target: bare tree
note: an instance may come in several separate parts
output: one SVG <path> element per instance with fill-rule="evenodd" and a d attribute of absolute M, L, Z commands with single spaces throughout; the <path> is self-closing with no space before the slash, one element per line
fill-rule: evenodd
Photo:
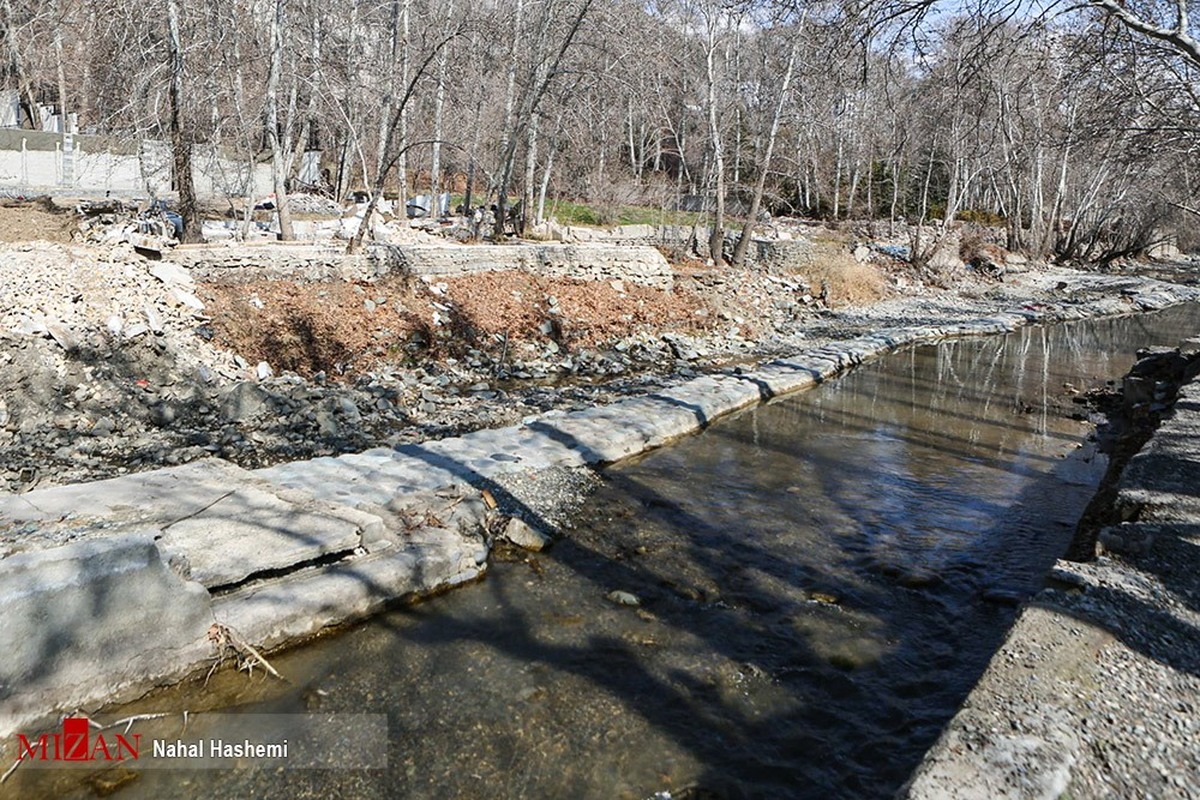
<path fill-rule="evenodd" d="M 413 68 L 402 95 L 398 98 L 386 125 L 384 139 L 380 146 L 383 156 L 373 180 L 371 197 L 357 231 L 350 240 L 347 251 L 352 253 L 358 249 L 370 229 L 373 215 L 382 197 L 388 176 L 398 163 L 417 142 L 406 140 L 403 123 L 406 117 L 406 111 L 416 92 L 419 84 L 429 71 L 439 53 L 453 41 L 462 36 L 468 28 L 466 21 L 461 19 L 453 25 L 446 27 L 431 26 L 425 33 L 425 46 L 418 59 L 414 60 Z"/>
<path fill-rule="evenodd" d="M 757 220 L 766 186 L 772 159 L 784 110 L 788 99 L 798 53 L 800 40 L 798 33 L 793 33 L 783 77 L 779 89 L 778 98 L 771 119 L 766 145 L 748 212 L 748 215 L 732 257 L 732 266 L 741 267 L 744 263 L 754 224 Z"/>
<path fill-rule="evenodd" d="M 198 242 L 201 238 L 201 223 L 193 178 L 193 162 L 194 142 L 184 109 L 183 90 L 187 73 L 179 10 L 177 0 L 168 0 L 167 6 L 168 24 L 168 51 L 170 59 L 170 130 L 174 180 L 179 199 L 179 212 L 183 222 L 182 242 Z"/>

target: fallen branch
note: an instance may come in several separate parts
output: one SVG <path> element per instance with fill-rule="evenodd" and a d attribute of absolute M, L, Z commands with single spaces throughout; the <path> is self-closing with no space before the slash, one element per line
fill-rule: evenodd
<path fill-rule="evenodd" d="M 128 734 L 134 723 L 140 721 L 161 719 L 170 715 L 165 712 L 149 713 L 135 715 L 121 719 L 99 728 L 104 730 L 124 725 L 124 733 Z M 186 712 L 184 712 L 185 716 L 186 721 Z"/>
<path fill-rule="evenodd" d="M 206 678 L 206 682 L 223 662 L 228 652 L 232 651 L 237 661 L 237 670 L 246 670 L 251 676 L 255 665 L 261 666 L 267 673 L 281 680 L 286 680 L 259 651 L 228 626 L 215 622 L 209 629 L 208 637 L 217 649 L 217 657 Z"/>

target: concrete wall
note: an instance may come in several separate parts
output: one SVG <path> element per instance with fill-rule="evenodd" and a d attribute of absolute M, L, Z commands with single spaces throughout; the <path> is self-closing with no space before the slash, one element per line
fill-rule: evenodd
<path fill-rule="evenodd" d="M 75 136 L 74 178 L 69 184 L 63 180 L 63 136 L 56 133 L 9 128 L 0 130 L 0 188 L 30 191 L 72 190 L 88 193 L 145 194 L 151 190 L 161 195 L 170 191 L 170 153 L 165 143 L 149 141 L 136 142 L 118 141 L 96 136 Z M 252 170 L 249 164 L 220 157 L 213 148 L 198 148 L 194 160 L 193 175 L 197 193 L 202 197 L 245 196 L 248 187 L 252 195 L 261 196 L 271 192 L 270 165 L 254 164 L 252 183 L 247 180 Z"/>
<path fill-rule="evenodd" d="M 693 250 L 701 258 L 709 257 L 709 228 L 672 225 L 626 225 L 607 230 L 574 226 L 559 226 L 555 224 L 547 224 L 534 231 L 555 240 L 566 243 L 652 247 L 665 247 L 680 250 Z M 813 256 L 811 244 L 804 239 L 773 239 L 755 238 L 747 252 L 747 265 L 775 269 L 797 269 L 810 265 Z M 739 227 L 726 231 L 724 248 L 726 260 L 731 258 L 740 234 Z"/>
<path fill-rule="evenodd" d="M 564 245 L 419 246 L 380 246 L 374 250 L 380 257 L 390 259 L 394 266 L 416 275 L 443 276 L 457 276 L 496 271 L 518 270 L 551 277 L 568 277 L 586 280 L 622 280 L 663 289 L 670 289 L 673 281 L 671 269 L 662 254 L 650 246 Z"/>

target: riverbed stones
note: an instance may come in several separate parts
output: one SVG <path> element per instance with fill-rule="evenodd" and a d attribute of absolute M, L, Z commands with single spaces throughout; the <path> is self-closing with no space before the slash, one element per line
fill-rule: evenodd
<path fill-rule="evenodd" d="M 619 606 L 630 607 L 635 608 L 641 606 L 641 599 L 636 595 L 630 592 L 622 590 L 612 590 L 605 596 L 609 601 Z"/>
<path fill-rule="evenodd" d="M 270 393 L 256 382 L 243 381 L 236 384 L 227 391 L 221 400 L 221 413 L 223 418 L 231 422 L 245 422 L 264 413 L 267 409 L 267 403 L 270 398 Z"/>
<path fill-rule="evenodd" d="M 537 552 L 543 550 L 552 542 L 552 538 L 541 530 L 518 518 L 514 517 L 509 519 L 502 529 L 501 534 L 504 539 L 521 548 Z"/>

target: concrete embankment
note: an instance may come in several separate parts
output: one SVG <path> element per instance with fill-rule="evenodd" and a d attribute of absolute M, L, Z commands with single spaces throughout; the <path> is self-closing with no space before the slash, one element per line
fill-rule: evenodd
<path fill-rule="evenodd" d="M 1142 449 L 1130 459 L 1115 487 L 1110 517 L 1115 523 L 1098 531 L 1095 560 L 1085 562 L 1059 561 L 1046 579 L 1046 587 L 1028 603 L 980 681 L 900 795 L 913 800 L 948 798 L 1028 798 L 1200 797 L 1200 722 L 1196 708 L 1200 689 L 1200 448 L 1200 354 L 1192 352 L 1187 382 L 1180 389 L 1172 412 Z M 1153 395 L 1139 405 L 1153 405 Z"/>
<path fill-rule="evenodd" d="M 1101 300 L 1027 308 L 961 324 L 890 329 L 825 346 L 751 369 L 706 376 L 646 396 L 576 412 L 550 412 L 514 426 L 411 446 L 284 464 L 251 472 L 213 460 L 98 482 L 0 496 L 0 605 L 9 611 L 0 625 L 0 649 L 11 655 L 0 668 L 0 736 L 45 720 L 58 711 L 95 706 L 210 667 L 221 649 L 232 641 L 243 656 L 303 640 L 325 628 L 365 617 L 393 600 L 421 596 L 479 577 L 485 569 L 491 533 L 503 523 L 492 506 L 510 478 L 555 468 L 605 465 L 633 456 L 703 428 L 721 415 L 813 386 L 870 358 L 904 347 L 952 337 L 1010 332 L 1025 324 L 1129 313 L 1200 299 L 1197 290 L 1145 280 L 1079 276 L 1080 284 L 1109 291 Z"/>

